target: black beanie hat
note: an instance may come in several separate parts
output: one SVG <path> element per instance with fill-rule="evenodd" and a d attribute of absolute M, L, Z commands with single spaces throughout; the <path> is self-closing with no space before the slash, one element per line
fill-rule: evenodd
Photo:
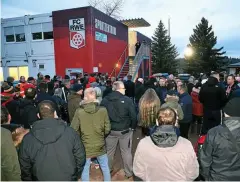
<path fill-rule="evenodd" d="M 240 98 L 234 98 L 230 100 L 226 105 L 223 110 L 224 112 L 225 113 L 230 116 L 233 117 L 240 117 Z"/>

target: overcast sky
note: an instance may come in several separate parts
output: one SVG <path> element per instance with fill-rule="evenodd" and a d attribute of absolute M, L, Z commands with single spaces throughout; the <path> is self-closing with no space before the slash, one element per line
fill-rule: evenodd
<path fill-rule="evenodd" d="M 224 50 L 227 51 L 227 55 L 233 57 L 240 57 L 240 13 L 239 9 L 240 5 L 240 0 L 125 0 L 124 7 L 121 15 L 123 19 L 135 18 L 139 18 L 141 17 L 147 20 L 151 25 L 152 27 L 136 29 L 140 32 L 150 37 L 152 36 L 160 20 L 164 21 L 166 28 L 167 26 L 168 17 L 171 17 L 171 33 L 172 41 L 177 47 L 181 58 L 183 55 L 184 50 L 189 41 L 189 36 L 193 33 L 193 29 L 200 21 L 203 16 L 208 19 L 214 30 L 218 38 L 218 42 L 217 47 L 224 46 Z M 2 18 L 16 17 L 31 14 L 48 13 L 52 11 L 57 10 L 87 6 L 89 1 L 85 0 L 2 0 Z"/>

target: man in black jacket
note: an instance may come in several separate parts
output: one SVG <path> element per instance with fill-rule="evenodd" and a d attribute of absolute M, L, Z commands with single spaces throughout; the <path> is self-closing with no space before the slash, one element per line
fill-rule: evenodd
<path fill-rule="evenodd" d="M 132 130 L 136 128 L 137 124 L 137 119 L 134 105 L 132 100 L 124 95 L 125 94 L 125 90 L 123 82 L 119 81 L 113 82 L 113 92 L 111 93 L 102 100 L 101 105 L 106 107 L 109 117 L 111 125 L 111 131 L 106 140 L 107 153 L 109 158 L 109 166 L 112 171 L 113 156 L 114 157 L 118 142 L 120 143 L 120 148 L 124 165 L 124 169 L 126 177 L 130 178 L 133 174 L 132 164 L 132 142 L 133 132 Z"/>
<path fill-rule="evenodd" d="M 29 129 L 33 124 L 35 122 L 38 120 L 37 114 L 37 110 L 35 102 L 36 94 L 36 89 L 34 88 L 27 88 L 25 91 L 25 98 L 23 99 L 21 99 L 17 102 L 19 103 L 18 107 L 17 111 L 18 110 L 20 118 L 14 123 L 19 124 L 24 126 L 24 128 Z"/>
<path fill-rule="evenodd" d="M 223 120 L 223 124 L 213 128 L 208 132 L 205 142 L 200 153 L 199 159 L 200 167 L 200 174 L 204 177 L 206 181 L 240 181 L 240 114 L 239 110 L 240 106 L 240 98 L 232 98 L 226 105 L 223 110 L 225 114 L 225 118 Z"/>
<path fill-rule="evenodd" d="M 203 122 L 201 134 L 205 134 L 212 128 L 219 125 L 221 121 L 221 110 L 225 104 L 227 99 L 226 97 L 225 90 L 222 88 L 218 86 L 218 79 L 214 77 L 209 77 L 208 80 L 202 87 L 199 94 L 199 99 L 200 101 L 203 105 L 204 112 L 203 115 Z"/>
<path fill-rule="evenodd" d="M 39 104 L 39 116 L 42 119 L 34 123 L 33 127 L 29 133 L 25 136 L 22 143 L 20 147 L 19 155 L 19 159 L 21 170 L 21 176 L 23 181 L 33 181 L 37 180 L 42 181 L 74 181 L 78 180 L 81 176 L 85 163 L 86 157 L 85 150 L 81 140 L 78 134 L 71 128 L 66 125 L 62 120 L 58 120 L 56 115 L 56 111 L 54 105 L 51 101 L 44 101 Z"/>
<path fill-rule="evenodd" d="M 130 81 L 132 80 L 132 75 L 128 75 L 127 78 L 128 80 L 124 83 L 126 91 L 125 95 L 131 98 L 132 99 L 134 99 L 135 93 L 135 86 L 134 82 Z"/>

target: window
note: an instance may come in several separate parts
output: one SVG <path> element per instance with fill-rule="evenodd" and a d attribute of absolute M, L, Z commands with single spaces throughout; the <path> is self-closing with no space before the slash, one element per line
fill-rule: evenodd
<path fill-rule="evenodd" d="M 22 66 L 18 67 L 8 67 L 8 70 L 9 76 L 13 77 L 16 81 L 17 80 L 21 77 L 19 76 L 25 76 L 25 78 L 28 78 L 29 77 L 28 66 Z"/>
<path fill-rule="evenodd" d="M 33 24 L 35 25 L 31 25 L 32 39 L 35 40 L 42 40 L 42 24 Z"/>
<path fill-rule="evenodd" d="M 16 42 L 21 42 L 25 41 L 25 39 L 24 26 L 17 26 L 19 27 L 14 27 L 14 29 L 16 37 Z"/>
<path fill-rule="evenodd" d="M 15 42 L 14 31 L 13 27 L 8 27 L 4 28 L 4 34 L 6 38 L 6 42 Z"/>
<path fill-rule="evenodd" d="M 34 40 L 44 40 L 53 39 L 53 30 L 52 23 L 43 23 L 41 24 L 35 24 L 31 26 L 32 38 Z"/>
<path fill-rule="evenodd" d="M 4 28 L 4 34 L 6 38 L 6 42 L 24 42 L 25 40 L 24 26 L 16 26 L 14 27 L 8 27 Z"/>
<path fill-rule="evenodd" d="M 39 64 L 39 70 L 42 69 L 44 69 L 44 64 Z"/>

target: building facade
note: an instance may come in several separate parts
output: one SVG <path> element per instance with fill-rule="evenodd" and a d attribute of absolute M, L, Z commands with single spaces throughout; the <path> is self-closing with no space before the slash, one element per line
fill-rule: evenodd
<path fill-rule="evenodd" d="M 63 76 L 72 72 L 86 72 L 90 73 L 97 72 L 110 74 L 114 71 L 117 76 L 126 60 L 126 57 L 130 56 L 131 48 L 134 47 L 134 40 L 143 39 L 147 40 L 148 38 L 135 32 L 135 39 L 129 39 L 129 27 L 123 23 L 111 17 L 92 7 L 77 8 L 57 11 L 48 14 L 32 15 L 27 15 L 22 17 L 2 19 L 1 29 L 2 34 L 1 47 L 1 68 L 5 79 L 9 76 L 13 76 L 17 81 L 21 75 L 27 77 L 31 76 L 35 77 L 39 71 L 44 75 L 49 75 L 52 77 L 55 75 Z"/>
<path fill-rule="evenodd" d="M 18 80 L 21 75 L 26 77 L 31 76 L 35 77 L 38 72 L 42 72 L 44 74 L 55 75 L 54 43 L 53 37 L 52 14 L 46 14 L 26 16 L 16 18 L 2 19 L 1 34 L 2 39 L 1 40 L 1 65 L 3 73 L 4 79 L 8 76 L 12 76 Z"/>

